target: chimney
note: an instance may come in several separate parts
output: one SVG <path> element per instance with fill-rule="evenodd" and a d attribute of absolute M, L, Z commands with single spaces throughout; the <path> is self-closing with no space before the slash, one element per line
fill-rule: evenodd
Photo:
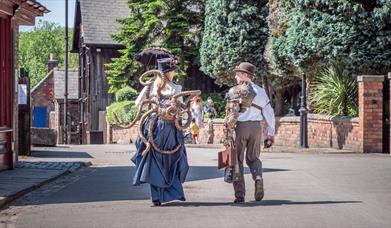
<path fill-rule="evenodd" d="M 50 72 L 50 71 L 58 66 L 58 62 L 55 58 L 54 54 L 52 53 L 50 53 L 50 58 L 48 62 L 48 72 Z"/>

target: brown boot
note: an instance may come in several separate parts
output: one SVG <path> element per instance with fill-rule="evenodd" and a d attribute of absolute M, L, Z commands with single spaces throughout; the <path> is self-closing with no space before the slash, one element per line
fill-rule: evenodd
<path fill-rule="evenodd" d="M 254 196 L 256 201 L 260 201 L 262 200 L 264 196 L 263 179 L 264 178 L 259 178 L 261 179 L 256 179 L 255 182 L 255 191 Z"/>
<path fill-rule="evenodd" d="M 244 201 L 244 197 L 235 197 L 234 203 L 236 204 L 240 204 L 244 203 L 245 199 Z"/>

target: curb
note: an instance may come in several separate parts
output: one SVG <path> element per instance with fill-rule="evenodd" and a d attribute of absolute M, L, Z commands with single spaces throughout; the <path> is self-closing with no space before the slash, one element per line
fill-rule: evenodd
<path fill-rule="evenodd" d="M 198 148 L 215 149 L 222 149 L 224 148 L 223 144 L 185 144 L 185 147 L 188 148 Z"/>
<path fill-rule="evenodd" d="M 36 184 L 29 187 L 13 193 L 10 195 L 3 198 L 0 198 L 0 210 L 1 210 L 7 207 L 10 203 L 19 198 L 41 187 L 46 184 L 47 184 L 67 175 L 75 172 L 82 168 L 91 166 L 93 164 L 90 162 L 80 162 L 80 166 L 78 168 L 70 169 L 65 170 L 57 175 L 53 177 Z"/>
<path fill-rule="evenodd" d="M 267 149 L 261 148 L 261 153 L 292 153 L 301 154 L 299 153 L 306 154 L 361 154 L 360 152 L 347 150 L 346 149 L 324 148 L 320 148 L 316 147 L 304 149 L 304 148 L 297 147 L 293 146 L 289 147 L 285 146 L 273 146 L 273 148 L 271 149 Z M 224 149 L 224 145 L 222 144 L 185 144 L 186 148 L 215 149 Z"/>

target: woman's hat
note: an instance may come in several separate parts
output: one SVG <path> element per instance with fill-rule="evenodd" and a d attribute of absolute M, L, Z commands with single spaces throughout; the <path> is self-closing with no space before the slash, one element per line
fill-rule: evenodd
<path fill-rule="evenodd" d="M 243 62 L 241 63 L 237 66 L 235 67 L 234 72 L 238 72 L 237 71 L 246 73 L 252 75 L 250 76 L 255 76 L 256 67 L 252 64 L 248 62 Z"/>
<path fill-rule="evenodd" d="M 159 59 L 157 60 L 158 66 L 158 70 L 162 71 L 164 73 L 177 70 L 178 69 L 177 64 L 177 60 L 173 58 L 162 58 L 164 59 Z"/>

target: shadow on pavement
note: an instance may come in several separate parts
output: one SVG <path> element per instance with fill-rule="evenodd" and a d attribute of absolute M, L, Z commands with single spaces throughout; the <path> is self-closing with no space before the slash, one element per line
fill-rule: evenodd
<path fill-rule="evenodd" d="M 93 158 L 93 156 L 92 156 L 86 152 L 68 151 L 47 151 L 33 150 L 32 153 L 31 157 L 44 158 Z"/>
<path fill-rule="evenodd" d="M 46 193 L 41 196 L 37 196 L 38 200 L 31 202 L 27 202 L 27 204 L 48 204 L 71 203 L 101 202 L 112 201 L 142 200 L 146 200 L 150 199 L 150 188 L 149 184 L 143 184 L 140 186 L 133 186 L 132 183 L 133 177 L 136 170 L 134 166 L 116 166 L 112 167 L 91 167 L 75 174 L 74 180 L 63 181 L 66 183 L 59 190 L 53 191 L 47 190 Z M 191 166 L 187 178 L 187 182 L 204 180 L 220 178 L 223 183 L 223 171 L 213 166 Z M 263 172 L 268 172 L 289 171 L 282 169 L 269 169 L 265 168 Z M 244 172 L 249 173 L 248 168 Z"/>
<path fill-rule="evenodd" d="M 247 202 L 243 204 L 235 204 L 231 202 L 174 202 L 165 204 L 162 206 L 173 207 L 203 207 L 224 206 L 228 206 L 247 207 L 270 206 L 293 205 L 306 205 L 337 204 L 358 203 L 362 203 L 362 201 L 300 201 L 280 200 L 264 200 L 257 202 L 258 201 L 253 201 Z"/>
<path fill-rule="evenodd" d="M 224 174 L 224 170 L 219 170 L 215 167 L 201 166 L 191 166 L 189 172 L 187 176 L 186 181 L 195 181 L 202 180 L 219 178 L 223 178 Z M 273 172 L 288 171 L 290 170 L 284 169 L 276 169 L 264 168 L 263 171 L 264 173 L 269 172 Z M 244 170 L 244 174 L 250 174 L 250 172 L 249 168 L 245 167 Z"/>

